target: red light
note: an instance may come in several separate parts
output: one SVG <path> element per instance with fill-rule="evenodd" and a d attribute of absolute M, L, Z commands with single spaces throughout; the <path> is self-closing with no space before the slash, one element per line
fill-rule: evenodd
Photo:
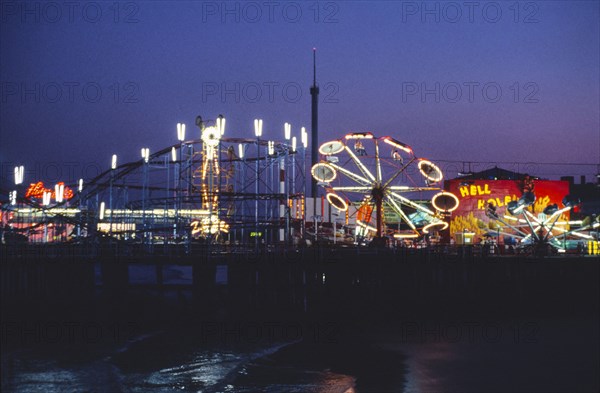
<path fill-rule="evenodd" d="M 43 198 L 44 192 L 51 192 L 51 198 L 55 198 L 55 193 L 54 189 L 45 188 L 44 184 L 41 180 L 36 183 L 31 183 L 25 194 L 25 198 L 39 198 L 37 199 Z M 63 197 L 66 201 L 70 199 L 74 196 L 74 191 L 65 185 Z M 58 185 L 64 185 L 64 182 L 59 182 Z"/>

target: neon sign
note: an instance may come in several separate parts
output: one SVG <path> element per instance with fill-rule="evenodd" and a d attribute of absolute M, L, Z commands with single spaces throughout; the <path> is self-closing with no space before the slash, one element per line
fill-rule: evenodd
<path fill-rule="evenodd" d="M 537 197 L 531 207 L 523 206 L 521 210 L 525 209 L 537 217 L 547 207 L 553 204 L 560 206 L 565 195 L 569 194 L 569 183 L 565 181 L 541 180 L 535 180 L 534 184 L 531 180 L 500 180 L 478 179 L 471 180 L 459 179 L 453 179 L 446 182 L 445 187 L 446 191 L 455 195 L 460 202 L 458 206 L 453 212 L 453 217 L 450 223 L 450 234 L 459 233 L 466 231 L 475 233 L 476 237 L 483 236 L 486 232 L 496 229 L 495 222 L 490 222 L 490 218 L 486 214 L 490 206 L 497 210 L 496 214 L 503 216 L 507 211 L 507 207 L 514 201 L 518 201 L 523 192 L 532 190 L 535 184 L 535 192 Z"/>
<path fill-rule="evenodd" d="M 200 220 L 195 220 L 190 223 L 191 233 L 193 235 L 203 234 L 204 235 L 211 234 L 215 234 L 219 232 L 229 233 L 229 224 L 224 221 L 220 220 L 217 216 L 212 216 L 210 217 L 205 217 Z"/>
<path fill-rule="evenodd" d="M 51 198 L 56 199 L 56 194 L 54 189 L 50 189 L 45 187 L 43 181 L 39 181 L 36 183 L 31 183 L 26 192 L 25 195 L 26 198 L 43 198 L 44 193 L 47 192 L 51 194 Z M 64 185 L 64 182 L 60 182 L 56 184 L 59 186 L 64 186 L 63 197 L 64 200 L 70 200 L 74 195 L 73 190 L 67 186 Z"/>

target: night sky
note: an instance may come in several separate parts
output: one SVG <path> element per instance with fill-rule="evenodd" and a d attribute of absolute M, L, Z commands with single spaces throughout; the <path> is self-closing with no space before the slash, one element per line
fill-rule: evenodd
<path fill-rule="evenodd" d="M 2 2 L 0 38 L 1 113 L 0 154 L 3 176 L 10 179 L 13 165 L 26 165 L 26 184 L 41 178 L 50 180 L 88 178 L 109 167 L 111 154 L 118 153 L 120 163 L 139 159 L 140 147 L 150 147 L 152 152 L 176 142 L 176 122 L 186 122 L 189 134 L 200 135 L 193 121 L 198 114 L 209 120 L 222 113 L 227 119 L 226 137 L 251 137 L 253 118 L 264 118 L 264 138 L 283 140 L 283 122 L 291 122 L 295 136 L 302 125 L 310 129 L 310 86 L 312 82 L 312 48 L 317 47 L 317 77 L 320 88 L 320 142 L 338 138 L 350 131 L 372 131 L 376 136 L 390 135 L 413 146 L 416 155 L 444 161 L 600 163 L 599 1 L 478 2 L 474 8 L 464 2 L 235 2 L 169 1 L 44 3 Z M 589 182 L 597 168 L 586 166 Z M 583 174 L 580 167 L 572 167 L 573 175 Z M 533 164 L 530 168 L 544 174 L 544 169 Z"/>

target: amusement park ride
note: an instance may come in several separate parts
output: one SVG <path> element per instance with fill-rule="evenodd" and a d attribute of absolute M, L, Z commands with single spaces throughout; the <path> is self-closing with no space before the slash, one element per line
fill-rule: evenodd
<path fill-rule="evenodd" d="M 569 220 L 567 214 L 580 203 L 579 199 L 568 195 L 562 200 L 563 207 L 559 208 L 558 204 L 551 204 L 544 208 L 543 212 L 537 215 L 527 209 L 535 203 L 536 197 L 533 191 L 526 191 L 518 200 L 509 202 L 506 208 L 508 214 L 500 215 L 495 205 L 489 204 L 486 210 L 486 215 L 498 224 L 497 234 L 507 235 L 518 240 L 518 248 L 528 253 L 543 254 L 548 254 L 554 251 L 565 252 L 567 239 L 594 240 L 594 237 L 587 232 L 600 229 L 600 214 L 594 220 L 590 215 L 582 220 Z"/>
<path fill-rule="evenodd" d="M 414 195 L 422 196 L 424 192 L 440 191 L 438 184 L 443 180 L 442 171 L 432 162 L 415 156 L 410 146 L 389 136 L 377 137 L 369 132 L 364 133 L 349 133 L 344 138 L 323 143 L 318 150 L 325 158 L 311 168 L 311 174 L 325 190 L 327 201 L 340 211 L 347 211 L 353 203 L 358 204 L 356 212 L 357 235 L 367 236 L 369 232 L 374 233 L 374 242 L 385 243 L 385 235 L 391 235 L 395 238 L 417 238 L 434 229 L 444 229 L 448 227 L 441 210 L 433 211 L 424 204 L 414 201 Z M 444 194 L 439 193 L 434 196 L 434 200 Z M 420 229 L 417 222 L 424 223 Z"/>
<path fill-rule="evenodd" d="M 432 161 L 417 157 L 410 146 L 390 136 L 378 137 L 369 132 L 350 133 L 339 139 L 326 142 L 319 146 L 320 161 L 315 160 L 309 172 L 322 193 L 307 197 L 308 135 L 303 127 L 299 138 L 292 136 L 291 126 L 285 123 L 283 142 L 263 139 L 263 120 L 254 120 L 254 138 L 232 138 L 226 136 L 224 116 L 207 122 L 198 115 L 199 138 L 186 139 L 185 123 L 177 126 L 177 143 L 153 153 L 147 148 L 141 149 L 140 159 L 119 165 L 114 154 L 110 168 L 93 179 L 69 185 L 61 183 L 48 190 L 40 181 L 24 189 L 22 167 L 15 168 L 15 183 L 18 189 L 9 193 L 9 201 L 2 206 L 2 226 L 4 243 L 8 233 L 17 234 L 33 243 L 95 239 L 110 239 L 147 245 L 189 243 L 195 239 L 209 244 L 224 242 L 243 245 L 296 244 L 303 238 L 312 241 L 332 238 L 319 233 L 318 222 L 309 230 L 313 217 L 307 212 L 309 203 L 315 209 L 321 199 L 321 227 L 328 223 L 324 213 L 325 200 L 333 216 L 345 214 L 343 229 L 354 244 L 385 245 L 390 240 L 420 239 L 432 233 L 440 233 L 449 227 L 448 219 L 460 202 L 455 195 L 439 188 L 444 174 Z M 516 238 L 521 249 L 563 248 L 567 238 L 594 239 L 587 231 L 597 231 L 600 224 L 598 217 L 577 222 L 569 220 L 567 213 L 579 203 L 571 197 L 564 198 L 562 209 L 552 204 L 536 216 L 529 207 L 536 201 L 531 190 L 506 206 L 507 215 L 490 205 L 486 215 L 497 223 L 497 233 Z M 338 235 L 334 228 L 333 239 Z"/>
<path fill-rule="evenodd" d="M 110 168 L 93 179 L 79 180 L 78 184 L 57 186 L 56 191 L 48 189 L 40 182 L 31 185 L 27 190 L 23 190 L 22 180 L 15 184 L 22 192 L 11 191 L 8 203 L 3 206 L 3 227 L 27 236 L 30 242 L 46 242 L 90 238 L 109 238 L 148 244 L 177 243 L 197 238 L 206 242 L 271 243 L 288 240 L 301 235 L 304 203 L 304 171 L 308 139 L 306 132 L 302 127 L 300 138 L 292 137 L 290 124 L 285 125 L 285 142 L 262 139 L 262 120 L 255 120 L 254 138 L 226 138 L 225 133 L 225 117 L 219 116 L 215 121 L 204 121 L 200 116 L 195 120 L 200 132 L 198 138 L 186 139 L 186 124 L 177 124 L 177 143 L 152 153 L 148 148 L 142 148 L 140 159 L 123 164 L 118 163 L 117 156 L 113 154 Z M 18 168 L 15 177 L 23 171 Z"/>

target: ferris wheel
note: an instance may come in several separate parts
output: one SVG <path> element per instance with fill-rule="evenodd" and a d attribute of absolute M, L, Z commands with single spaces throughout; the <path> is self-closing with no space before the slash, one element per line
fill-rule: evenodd
<path fill-rule="evenodd" d="M 348 211 L 351 204 L 355 206 L 357 229 L 365 236 L 373 235 L 378 238 L 391 233 L 396 238 L 415 238 L 434 230 L 442 230 L 448 227 L 441 214 L 416 201 L 423 198 L 425 194 L 440 190 L 439 184 L 444 177 L 440 168 L 431 161 L 416 157 L 410 146 L 389 136 L 377 137 L 369 132 L 364 133 L 348 133 L 344 138 L 323 143 L 318 150 L 324 159 L 311 168 L 311 174 L 321 187 L 325 188 L 327 201 L 341 211 Z"/>

